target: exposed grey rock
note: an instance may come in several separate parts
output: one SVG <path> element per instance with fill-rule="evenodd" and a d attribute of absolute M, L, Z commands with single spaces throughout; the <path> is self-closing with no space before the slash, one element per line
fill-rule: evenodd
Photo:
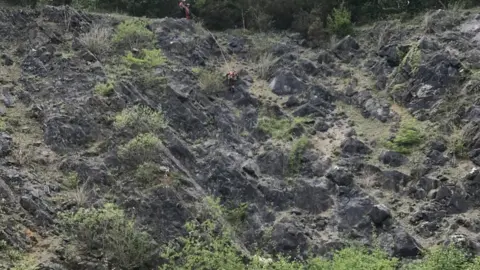
<path fill-rule="evenodd" d="M 346 140 L 341 143 L 342 154 L 343 153 L 349 155 L 364 155 L 368 154 L 372 152 L 372 150 L 362 142 L 360 140 L 352 138 L 347 138 Z"/>
<path fill-rule="evenodd" d="M 278 95 L 285 95 L 298 94 L 305 91 L 307 89 L 307 85 L 303 81 L 297 77 L 290 71 L 279 71 L 276 75 L 270 82 L 269 86 L 273 92 Z"/>
<path fill-rule="evenodd" d="M 373 222 L 378 225 L 381 225 L 386 219 L 391 217 L 391 215 L 390 211 L 385 205 L 379 204 L 380 205 L 375 205 L 371 210 L 369 214 Z"/>
<path fill-rule="evenodd" d="M 352 184 L 353 182 L 353 175 L 345 169 L 344 168 L 340 168 L 336 167 L 338 168 L 333 168 L 327 173 L 326 177 L 332 181 L 336 184 L 340 186 L 348 186 Z"/>
<path fill-rule="evenodd" d="M 385 151 L 379 156 L 379 160 L 385 164 L 394 167 L 398 167 L 403 165 L 407 163 L 409 161 L 408 160 L 405 156 L 400 153 L 392 151 Z"/>

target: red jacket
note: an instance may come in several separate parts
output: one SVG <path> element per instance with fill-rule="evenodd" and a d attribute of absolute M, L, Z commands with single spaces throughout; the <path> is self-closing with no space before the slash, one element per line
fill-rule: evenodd
<path fill-rule="evenodd" d="M 186 18 L 189 19 L 190 19 L 189 4 L 185 4 L 183 3 L 185 2 L 181 1 L 180 0 L 179 5 L 180 8 L 185 10 Z"/>

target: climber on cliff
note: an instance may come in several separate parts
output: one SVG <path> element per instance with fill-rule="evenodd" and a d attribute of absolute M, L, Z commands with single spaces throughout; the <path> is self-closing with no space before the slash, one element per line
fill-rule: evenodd
<path fill-rule="evenodd" d="M 189 20 L 190 18 L 190 4 L 187 3 L 186 0 L 180 0 L 179 3 L 179 7 L 181 11 L 183 16 L 187 19 Z"/>
<path fill-rule="evenodd" d="M 226 75 L 227 83 L 228 85 L 230 90 L 233 91 L 234 89 L 234 85 L 238 78 L 238 74 L 234 71 L 229 71 Z"/>

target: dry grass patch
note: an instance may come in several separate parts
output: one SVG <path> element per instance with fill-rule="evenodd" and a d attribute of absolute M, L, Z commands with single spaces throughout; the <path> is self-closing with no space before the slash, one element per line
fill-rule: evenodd
<path fill-rule="evenodd" d="M 337 111 L 345 113 L 348 117 L 348 119 L 353 121 L 355 124 L 353 128 L 356 130 L 357 136 L 365 140 L 370 142 L 379 141 L 386 139 L 390 134 L 391 124 L 381 122 L 375 119 L 365 118 L 356 107 L 346 104 L 342 102 L 336 102 Z"/>
<path fill-rule="evenodd" d="M 272 55 L 274 54 L 271 53 L 264 53 L 257 58 L 254 64 L 254 70 L 257 76 L 261 79 L 267 80 L 268 79 L 272 76 L 274 65 L 278 62 L 279 58 Z"/>
<path fill-rule="evenodd" d="M 97 55 L 103 55 L 107 53 L 111 50 L 112 46 L 111 38 L 112 30 L 113 29 L 105 27 L 98 25 L 94 25 L 89 32 L 84 34 L 80 35 L 80 42 L 91 52 Z"/>
<path fill-rule="evenodd" d="M 19 81 L 21 76 L 21 69 L 19 65 L 15 63 L 9 66 L 0 65 L 0 82 L 7 83 L 11 83 Z"/>
<path fill-rule="evenodd" d="M 289 98 L 285 96 L 279 96 L 273 93 L 267 81 L 260 79 L 255 79 L 249 91 L 252 94 L 256 97 L 260 99 L 264 99 L 269 100 L 276 103 L 280 105 L 282 103 L 286 102 Z"/>
<path fill-rule="evenodd" d="M 251 53 L 251 57 L 254 59 L 259 56 L 263 54 L 271 52 L 272 48 L 275 44 L 281 43 L 280 40 L 279 36 L 274 35 L 269 33 L 258 33 L 251 36 L 251 40 L 253 48 L 252 47 Z"/>
<path fill-rule="evenodd" d="M 381 179 L 382 175 L 379 172 L 373 171 L 369 169 L 364 169 L 361 175 L 355 178 L 355 181 L 361 188 L 366 189 L 378 188 L 379 186 L 378 180 Z"/>

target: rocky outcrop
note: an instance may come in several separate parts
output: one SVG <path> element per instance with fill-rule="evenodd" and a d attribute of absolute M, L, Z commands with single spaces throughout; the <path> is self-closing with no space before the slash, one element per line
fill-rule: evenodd
<path fill-rule="evenodd" d="M 23 237 L 19 228 L 27 227 L 46 239 L 67 240 L 57 221 L 60 212 L 74 212 L 81 207 L 98 207 L 107 202 L 114 202 L 136 219 L 138 225 L 158 247 L 185 234 L 184 222 L 212 218 L 203 199 L 215 196 L 226 213 L 238 214 L 237 220 L 227 219 L 236 230 L 236 239 L 247 251 L 261 247 L 268 251 L 291 254 L 301 259 L 309 250 L 321 255 L 353 239 L 369 244 L 376 235 L 389 254 L 403 258 L 414 258 L 420 255 L 424 245 L 434 239 L 448 239 L 460 226 L 473 234 L 480 231 L 480 221 L 467 214 L 479 205 L 478 169 L 458 179 L 443 172 L 442 168 L 453 168 L 453 159 L 463 150 L 474 164 L 480 165 L 479 112 L 476 102 L 475 53 L 473 49 L 478 31 L 473 18 L 441 20 L 442 12 L 432 13 L 425 33 L 417 40 L 406 42 L 415 35 L 415 29 L 399 29 L 390 24 L 378 23 L 368 35 L 377 35 L 381 27 L 386 34 L 373 47 L 365 36 L 346 36 L 329 50 L 315 50 L 313 54 L 300 48 L 293 38 L 283 35 L 268 52 L 279 58 L 272 64 L 273 71 L 260 88 L 255 83 L 258 79 L 253 68 L 244 67 L 232 91 L 202 91 L 198 70 L 223 59 L 219 45 L 226 44 L 226 52 L 246 61 L 252 52 L 252 37 L 218 33 L 213 37 L 187 20 L 166 18 L 151 21 L 146 28 L 153 33 L 155 46 L 163 51 L 169 63 L 153 68 L 152 77 L 164 77 L 166 82 L 146 86 L 138 81 L 140 74 L 114 74 L 108 67 L 122 64 L 111 55 L 99 57 L 79 41 L 79 35 L 89 32 L 93 24 L 114 27 L 121 19 L 93 15 L 64 8 L 45 7 L 41 12 L 2 11 L 0 32 L 10 44 L 28 44 L 24 32 L 32 33 L 28 49 L 18 47 L 16 53 L 5 52 L 0 58 L 2 66 L 19 66 L 20 80 L 1 84 L 8 127 L 0 133 L 0 196 L 5 223 L 0 223 L 0 237 L 11 246 L 27 251 L 38 241 Z M 463 128 L 463 141 L 432 140 L 421 145 L 413 157 L 386 148 L 387 137 L 377 141 L 362 134 L 361 128 L 337 108 L 336 101 L 352 106 L 372 122 L 368 133 L 375 137 L 377 124 L 390 125 L 394 134 L 404 114 L 391 106 L 395 102 L 407 107 L 418 120 L 452 120 L 456 128 L 446 125 L 448 133 Z M 162 114 L 167 124 L 160 130 L 150 130 L 160 140 L 155 145 L 153 183 L 138 182 L 138 169 L 144 162 L 121 157 L 122 148 L 137 135 L 130 130 L 119 130 L 111 123 L 119 112 L 138 104 Z M 101 255 L 87 252 L 78 257 L 71 267 L 100 267 Z M 455 108 L 455 117 L 445 117 L 446 105 L 457 97 L 469 107 Z M 112 92 L 108 96 L 95 93 L 97 83 L 115 80 Z M 456 241 L 471 247 L 476 245 L 476 239 L 455 237 Z M 62 255 L 52 255 L 51 267 L 64 264 Z M 357 80 L 359 71 L 373 77 L 374 82 Z M 261 129 L 258 119 L 274 119 Z M 69 26 L 64 25 L 65 11 L 71 15 Z M 10 112 L 15 116 L 20 111 L 25 113 L 16 119 L 8 118 Z M 155 266 L 157 258 L 148 263 Z M 75 179 L 67 178 L 73 172 Z"/>

